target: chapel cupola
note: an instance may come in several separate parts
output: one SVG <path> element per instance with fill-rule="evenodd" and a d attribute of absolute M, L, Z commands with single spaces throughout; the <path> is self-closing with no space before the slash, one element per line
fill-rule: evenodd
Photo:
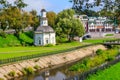
<path fill-rule="evenodd" d="M 45 9 L 42 9 L 41 12 L 41 20 L 40 25 L 43 26 L 48 26 L 48 21 L 46 17 L 46 13 L 47 13 Z"/>

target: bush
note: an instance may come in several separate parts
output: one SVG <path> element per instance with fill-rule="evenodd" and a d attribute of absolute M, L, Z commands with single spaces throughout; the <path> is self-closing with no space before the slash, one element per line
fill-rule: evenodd
<path fill-rule="evenodd" d="M 101 55 L 103 52 L 103 50 L 102 49 L 98 49 L 96 52 L 97 55 Z"/>
<path fill-rule="evenodd" d="M 62 38 L 57 36 L 56 38 L 56 42 L 59 43 L 63 43 L 68 41 L 68 39 L 66 38 Z"/>
<path fill-rule="evenodd" d="M 23 68 L 22 73 L 25 75 L 27 75 L 27 71 L 24 69 Z"/>
<path fill-rule="evenodd" d="M 24 68 L 22 71 L 24 75 L 34 74 L 34 71 L 32 67 L 27 67 L 28 68 Z"/>
<path fill-rule="evenodd" d="M 108 56 L 106 60 L 106 61 L 110 61 L 114 60 L 114 57 L 110 56 Z"/>
<path fill-rule="evenodd" d="M 0 31 L 0 36 L 4 38 L 6 38 L 7 34 L 3 31 Z"/>
<path fill-rule="evenodd" d="M 7 74 L 10 75 L 8 76 L 15 77 L 16 74 L 15 71 L 12 71 Z"/>
<path fill-rule="evenodd" d="M 31 38 L 35 37 L 34 36 L 34 32 L 32 31 L 27 31 L 29 32 L 25 32 L 25 36 L 26 35 Z"/>
<path fill-rule="evenodd" d="M 52 44 L 49 44 L 45 45 L 45 47 L 51 47 L 55 45 Z"/>
<path fill-rule="evenodd" d="M 38 70 L 39 68 L 40 70 L 40 66 L 36 65 L 33 67 Z"/>

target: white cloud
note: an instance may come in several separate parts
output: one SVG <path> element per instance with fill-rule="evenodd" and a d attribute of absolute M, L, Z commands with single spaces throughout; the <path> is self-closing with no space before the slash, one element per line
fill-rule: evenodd
<path fill-rule="evenodd" d="M 50 8 L 52 6 L 49 2 L 48 0 L 24 0 L 25 3 L 29 5 L 23 9 L 27 11 L 31 11 L 33 9 L 37 11 L 39 13 L 42 8 Z M 12 3 L 16 0 L 7 0 L 8 2 Z"/>
<path fill-rule="evenodd" d="M 24 9 L 28 11 L 29 11 L 33 9 L 37 10 L 39 12 L 42 8 L 46 8 L 50 7 L 50 3 L 46 1 L 43 2 L 42 0 L 34 0 L 36 1 L 32 0 L 25 0 L 25 4 L 26 3 L 29 5 Z"/>

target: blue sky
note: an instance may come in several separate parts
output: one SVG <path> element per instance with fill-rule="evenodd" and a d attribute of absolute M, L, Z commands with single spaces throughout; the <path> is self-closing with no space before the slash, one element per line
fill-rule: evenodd
<path fill-rule="evenodd" d="M 37 11 L 38 13 L 39 14 L 40 14 L 40 10 L 43 8 L 44 8 L 48 11 L 53 11 L 57 13 L 63 10 L 63 9 L 67 9 L 72 7 L 72 3 L 69 2 L 69 0 L 25 0 L 23 1 L 29 5 L 23 10 L 30 11 L 33 9 Z M 92 10 L 93 10 L 97 11 L 101 9 L 97 8 L 93 8 Z M 12 3 L 16 0 L 6 0 L 9 1 L 11 3 Z M 91 3 L 93 0 L 90 0 Z"/>
<path fill-rule="evenodd" d="M 25 0 L 23 1 L 29 5 L 23 10 L 30 11 L 33 9 L 37 10 L 37 12 L 40 12 L 41 9 L 44 8 L 48 11 L 53 11 L 57 13 L 63 10 L 63 9 L 67 9 L 72 7 L 72 3 L 69 2 L 69 0 Z M 6 0 L 9 1 L 11 3 L 12 3 L 16 0 Z"/>

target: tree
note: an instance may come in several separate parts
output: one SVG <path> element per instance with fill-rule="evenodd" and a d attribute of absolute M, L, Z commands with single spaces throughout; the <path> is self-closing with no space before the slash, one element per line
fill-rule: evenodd
<path fill-rule="evenodd" d="M 81 22 L 79 22 L 81 21 L 73 18 L 69 19 L 65 18 L 63 19 L 62 19 L 57 23 L 58 27 L 61 27 L 61 31 L 59 35 L 60 37 L 61 34 L 65 34 L 63 35 L 70 41 L 72 41 L 75 36 L 76 36 L 80 37 L 84 35 L 85 31 L 83 26 Z"/>
<path fill-rule="evenodd" d="M 23 18 L 21 11 L 17 8 L 15 7 L 11 7 L 9 8 L 5 10 L 4 9 L 5 13 L 6 17 L 7 15 L 6 20 L 8 21 L 9 25 L 10 28 L 15 29 L 17 35 L 24 27 L 23 24 L 24 26 L 23 21 L 24 21 Z M 13 14 L 14 14 L 14 15 L 13 16 Z"/>
<path fill-rule="evenodd" d="M 1 4 L 3 8 L 7 8 L 11 6 L 11 4 L 6 0 L 0 0 L 0 4 Z"/>
<path fill-rule="evenodd" d="M 57 18 L 58 22 L 59 20 L 65 18 L 69 18 L 69 19 L 73 17 L 75 13 L 76 12 L 72 9 L 68 9 L 64 10 L 59 13 L 58 13 Z"/>
<path fill-rule="evenodd" d="M 80 13 L 78 14 L 84 14 L 88 16 L 99 16 L 98 12 L 93 11 L 93 10 L 86 9 L 84 10 Z"/>
<path fill-rule="evenodd" d="M 32 18 L 30 13 L 23 11 L 22 11 L 16 7 L 10 7 L 6 9 L 3 9 L 0 14 L 0 19 L 1 25 L 3 30 L 5 30 L 8 25 L 10 27 L 8 28 L 15 29 L 16 33 L 17 36 L 19 33 L 20 32 L 26 27 L 28 27 L 29 24 L 30 26 L 33 22 Z"/>
<path fill-rule="evenodd" d="M 73 7 L 72 7 L 75 11 L 76 12 L 78 13 L 85 9 L 92 8 L 93 6 L 92 5 L 93 3 L 88 2 L 91 0 L 69 0 L 72 4 L 73 2 Z"/>
<path fill-rule="evenodd" d="M 74 17 L 74 10 L 70 9 L 66 10 L 64 10 L 57 15 L 58 22 L 57 23 L 56 30 L 55 28 L 57 36 L 59 36 L 61 38 L 66 38 L 70 41 L 72 41 L 75 36 L 80 36 L 78 37 L 84 36 L 82 35 L 86 32 L 85 31 L 82 24 L 79 20 L 75 19 L 74 19 L 73 15 Z"/>
<path fill-rule="evenodd" d="M 30 11 L 30 12 L 32 19 L 33 23 L 31 23 L 31 25 L 34 29 L 35 31 L 36 29 L 40 24 L 40 19 L 38 15 L 37 17 L 37 11 L 35 10 L 34 10 Z"/>
<path fill-rule="evenodd" d="M 17 7 L 21 10 L 23 8 L 27 6 L 26 2 L 25 4 L 23 0 L 16 0 L 14 3 L 16 6 Z"/>
<path fill-rule="evenodd" d="M 55 23 L 57 16 L 55 12 L 49 11 L 51 12 L 47 12 L 48 24 L 55 29 Z"/>

